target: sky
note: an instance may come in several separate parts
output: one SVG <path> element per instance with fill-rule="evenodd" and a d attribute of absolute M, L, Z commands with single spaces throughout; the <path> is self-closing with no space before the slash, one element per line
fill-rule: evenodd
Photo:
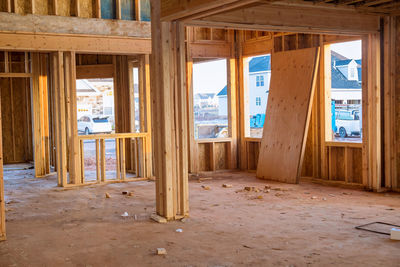
<path fill-rule="evenodd" d="M 330 49 L 348 58 L 355 59 L 361 59 L 362 50 L 361 45 L 361 40 L 357 41 L 354 41 L 342 43 L 332 44 Z"/>
<path fill-rule="evenodd" d="M 225 59 L 221 59 L 223 60 L 218 60 L 201 63 L 197 63 L 193 64 L 193 88 L 194 94 L 201 93 L 213 93 L 218 94 L 227 84 L 227 63 Z"/>
<path fill-rule="evenodd" d="M 226 59 L 211 61 L 201 63 L 197 63 L 193 64 L 193 84 L 194 94 L 201 93 L 213 93 L 217 94 L 227 83 L 227 76 Z M 330 49 L 348 58 L 357 59 L 361 59 L 361 40 L 357 41 L 354 41 L 342 43 L 332 44 Z"/>

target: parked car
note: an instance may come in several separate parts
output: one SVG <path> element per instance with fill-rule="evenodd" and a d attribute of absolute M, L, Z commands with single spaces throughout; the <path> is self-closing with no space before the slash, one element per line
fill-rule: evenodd
<path fill-rule="evenodd" d="M 355 135 L 359 136 L 361 132 L 361 122 L 359 116 L 359 111 L 355 110 L 336 110 L 335 114 L 335 118 L 336 134 L 340 134 L 338 135 L 343 138 L 348 136 Z"/>
<path fill-rule="evenodd" d="M 78 121 L 78 132 L 82 132 L 86 135 L 90 134 L 105 133 L 111 133 L 112 131 L 112 126 L 107 117 L 93 116 L 86 115 L 81 117 Z"/>

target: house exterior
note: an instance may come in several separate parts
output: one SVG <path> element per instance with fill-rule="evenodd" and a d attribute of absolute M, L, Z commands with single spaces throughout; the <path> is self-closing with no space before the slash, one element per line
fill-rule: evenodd
<path fill-rule="evenodd" d="M 331 98 L 335 103 L 336 108 L 357 108 L 361 106 L 362 89 L 361 82 L 361 60 L 347 59 L 337 53 L 332 53 L 331 64 L 332 64 L 331 81 Z"/>
<path fill-rule="evenodd" d="M 267 56 L 253 57 L 249 62 L 248 97 L 249 105 L 249 114 L 251 117 L 260 114 L 265 114 L 267 105 L 267 101 L 269 93 L 269 87 L 271 76 L 271 59 L 270 55 L 265 55 Z M 216 95 L 218 96 L 219 110 L 219 115 L 221 116 L 227 114 L 227 88 L 226 86 Z"/>
<path fill-rule="evenodd" d="M 217 99 L 215 94 L 213 93 L 196 93 L 194 97 L 194 106 L 197 107 L 201 108 L 217 106 L 218 102 L 218 99 Z"/>
<path fill-rule="evenodd" d="M 250 60 L 249 65 L 248 93 L 249 109 L 249 115 L 254 116 L 258 114 L 265 114 L 266 110 L 268 97 L 269 93 L 269 88 L 271 76 L 271 55 L 265 55 L 267 56 L 254 57 Z"/>

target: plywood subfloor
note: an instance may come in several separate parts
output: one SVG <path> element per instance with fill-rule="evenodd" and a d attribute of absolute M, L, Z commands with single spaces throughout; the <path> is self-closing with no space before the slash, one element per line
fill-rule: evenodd
<path fill-rule="evenodd" d="M 378 220 L 397 224 L 400 220 L 400 194 L 380 194 L 325 186 L 302 182 L 297 186 L 256 179 L 253 174 L 235 172 L 221 173 L 202 183 L 190 181 L 190 218 L 185 222 L 173 222 L 166 224 L 158 224 L 150 221 L 149 216 L 154 210 L 154 182 L 144 182 L 85 187 L 79 189 L 61 190 L 55 187 L 55 177 L 35 179 L 32 171 L 5 172 L 5 176 L 14 176 L 13 180 L 5 178 L 8 241 L 0 244 L 0 266 L 400 266 L 400 242 L 390 241 L 387 236 L 355 230 L 354 226 Z M 274 190 L 269 193 L 237 191 L 246 186 L 263 187 L 270 184 Z M 153 255 L 157 247 L 166 248 L 168 254 L 164 256 Z M 121 194 L 124 190 L 136 192 L 132 198 Z M 233 188 L 221 188 L 224 183 L 232 184 Z M 105 192 L 111 193 L 111 199 L 104 199 Z M 125 218 L 119 216 L 126 211 L 131 217 Z M 203 190 L 202 185 L 210 186 L 210 190 Z M 177 228 L 183 229 L 182 233 L 175 232 Z M 256 199 L 261 195 L 264 199 Z"/>

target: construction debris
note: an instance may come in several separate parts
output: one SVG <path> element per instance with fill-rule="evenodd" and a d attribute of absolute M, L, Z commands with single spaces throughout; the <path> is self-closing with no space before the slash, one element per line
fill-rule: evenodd
<path fill-rule="evenodd" d="M 134 193 L 133 192 L 129 192 L 128 195 L 129 197 L 134 196 Z"/>
<path fill-rule="evenodd" d="M 210 187 L 208 186 L 204 186 L 204 185 L 201 187 L 205 190 L 210 190 Z"/>
<path fill-rule="evenodd" d="M 214 179 L 210 177 L 206 177 L 204 178 L 200 178 L 199 177 L 198 182 L 208 181 L 206 180 L 210 180 Z"/>
<path fill-rule="evenodd" d="M 164 248 L 157 248 L 157 250 L 156 254 L 159 255 L 166 255 L 167 253 L 166 249 Z"/>
<path fill-rule="evenodd" d="M 263 199 L 263 197 L 264 196 L 261 195 L 257 196 L 257 199 Z"/>
<path fill-rule="evenodd" d="M 167 222 L 166 218 L 160 216 L 156 214 L 152 214 L 150 217 L 151 219 L 159 223 L 167 223 Z"/>
<path fill-rule="evenodd" d="M 178 233 L 182 233 L 184 231 L 181 229 L 176 229 L 177 234 Z"/>
<path fill-rule="evenodd" d="M 391 231 L 391 237 L 389 237 L 393 240 L 400 240 L 400 227 L 399 229 L 397 228 L 392 228 Z"/>
<path fill-rule="evenodd" d="M 122 193 L 123 195 L 127 195 L 129 193 L 127 191 L 123 191 Z"/>
<path fill-rule="evenodd" d="M 111 196 L 107 191 L 105 194 L 106 199 L 107 198 L 111 198 Z"/>
<path fill-rule="evenodd" d="M 232 188 L 232 185 L 230 184 L 223 184 L 222 187 L 227 188 Z"/>
<path fill-rule="evenodd" d="M 121 216 L 122 217 L 129 217 L 129 216 L 128 212 L 124 212 Z"/>

